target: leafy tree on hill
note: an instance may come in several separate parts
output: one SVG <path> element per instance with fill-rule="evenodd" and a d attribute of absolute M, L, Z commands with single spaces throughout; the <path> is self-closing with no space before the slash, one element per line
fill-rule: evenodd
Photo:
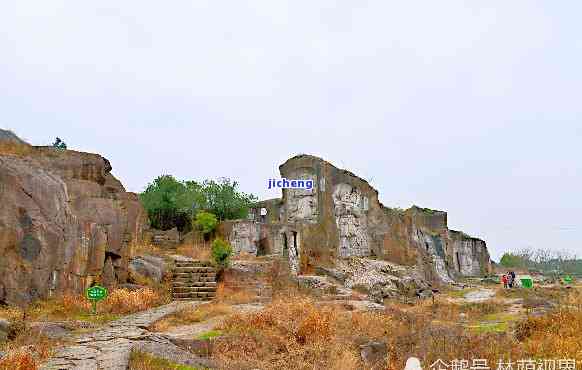
<path fill-rule="evenodd" d="M 521 256 L 516 255 L 512 253 L 505 253 L 502 257 L 500 261 L 500 265 L 504 267 L 511 268 L 518 268 L 525 267 L 526 262 L 525 262 Z"/>
<path fill-rule="evenodd" d="M 227 178 L 222 178 L 217 181 L 211 180 L 206 180 L 200 184 L 194 181 L 180 181 L 169 175 L 161 175 L 147 186 L 144 192 L 140 194 L 140 199 L 148 214 L 151 225 L 155 228 L 165 230 L 176 227 L 181 231 L 189 231 L 195 216 L 199 211 L 206 211 L 212 213 L 220 220 L 246 218 L 249 208 L 257 199 L 254 195 L 238 192 L 238 183 Z"/>
<path fill-rule="evenodd" d="M 206 200 L 205 208 L 217 216 L 219 220 L 236 219 L 246 218 L 250 206 L 258 200 L 253 194 L 246 194 L 238 191 L 238 182 L 225 178 L 221 178 L 218 182 L 211 180 L 205 180 L 202 186 L 202 190 L 205 196 Z"/>
<path fill-rule="evenodd" d="M 182 229 L 189 223 L 189 218 L 186 189 L 184 184 L 170 175 L 162 175 L 157 178 L 147 186 L 145 191 L 140 194 L 140 199 L 148 214 L 151 225 L 155 228 L 165 230 L 175 227 Z"/>

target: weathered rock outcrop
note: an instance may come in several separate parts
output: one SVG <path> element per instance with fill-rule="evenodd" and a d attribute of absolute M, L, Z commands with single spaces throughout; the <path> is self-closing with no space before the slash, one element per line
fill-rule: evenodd
<path fill-rule="evenodd" d="M 447 213 L 414 206 L 407 210 L 390 209 L 381 204 L 378 199 L 378 191 L 370 186 L 368 182 L 348 171 L 339 169 L 322 159 L 307 155 L 301 155 L 292 158 L 279 167 L 283 178 L 290 178 L 310 176 L 317 185 L 311 194 L 319 208 L 312 214 L 317 215 L 313 225 L 302 225 L 300 231 L 302 262 L 301 269 L 306 270 L 313 264 L 332 264 L 335 259 L 354 256 L 363 257 L 372 257 L 405 265 L 419 267 L 427 281 L 453 282 L 454 277 L 485 274 L 490 270 L 490 261 L 488 252 L 484 241 L 447 229 Z M 283 190 L 283 214 L 286 219 L 294 219 L 288 214 L 296 212 L 293 207 L 287 207 L 289 196 L 289 190 Z"/>
<path fill-rule="evenodd" d="M 123 186 L 111 173 L 111 164 L 100 155 L 43 147 L 30 147 L 30 151 L 23 155 L 0 154 L 0 259 L 0 302 L 26 304 L 36 299 L 46 297 L 58 292 L 80 292 L 96 279 L 109 286 L 126 281 L 131 242 L 140 240 L 147 219 L 136 194 L 126 192 Z"/>
<path fill-rule="evenodd" d="M 456 277 L 485 274 L 491 270 L 490 261 L 485 242 L 462 233 L 447 229 L 447 212 L 426 209 L 414 206 L 407 210 L 393 209 L 383 206 L 378 199 L 378 191 L 367 182 L 348 171 L 337 168 L 328 162 L 310 155 L 300 155 L 290 159 L 280 166 L 281 177 L 288 179 L 308 179 L 313 181 L 313 189 L 283 189 L 283 197 L 258 203 L 250 215 L 256 222 L 244 221 L 231 223 L 223 231 L 239 251 L 288 255 L 292 272 L 307 273 L 318 267 L 338 265 L 338 261 L 352 257 L 368 257 L 414 268 L 415 281 L 424 280 L 431 283 L 452 283 Z"/>

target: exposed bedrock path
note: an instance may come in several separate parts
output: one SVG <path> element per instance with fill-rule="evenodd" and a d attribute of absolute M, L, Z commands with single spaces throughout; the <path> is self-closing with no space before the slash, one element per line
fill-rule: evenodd
<path fill-rule="evenodd" d="M 495 296 L 495 291 L 491 289 L 483 288 L 479 288 L 478 290 L 467 293 L 463 298 L 466 302 L 470 303 L 474 303 L 483 302 Z"/>
<path fill-rule="evenodd" d="M 119 370 L 124 370 L 128 368 L 129 359 L 132 350 L 140 350 L 177 363 L 196 367 L 209 368 L 213 367 L 212 363 L 176 346 L 165 336 L 150 332 L 146 329 L 156 321 L 179 310 L 201 304 L 200 302 L 172 302 L 170 304 L 127 316 L 112 322 L 92 333 L 79 335 L 73 338 L 74 344 L 57 350 L 54 356 L 41 366 L 41 370 L 48 369 Z"/>

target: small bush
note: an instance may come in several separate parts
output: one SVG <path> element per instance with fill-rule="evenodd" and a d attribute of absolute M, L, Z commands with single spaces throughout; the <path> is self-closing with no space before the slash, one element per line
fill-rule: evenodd
<path fill-rule="evenodd" d="M 66 142 L 62 141 L 58 136 L 55 141 L 52 145 L 54 148 L 62 150 L 66 150 L 67 148 Z"/>
<path fill-rule="evenodd" d="M 230 258 L 233 252 L 232 247 L 222 239 L 218 238 L 213 241 L 212 246 L 212 258 L 215 264 L 221 268 L 225 268 L 229 266 L 230 262 Z"/>
<path fill-rule="evenodd" d="M 217 217 L 213 214 L 209 212 L 203 211 L 199 211 L 196 215 L 193 226 L 199 229 L 205 235 L 212 233 L 216 228 L 218 224 Z"/>

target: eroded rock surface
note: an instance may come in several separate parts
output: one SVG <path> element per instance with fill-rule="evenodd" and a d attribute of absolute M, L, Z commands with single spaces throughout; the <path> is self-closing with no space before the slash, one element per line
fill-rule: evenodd
<path fill-rule="evenodd" d="M 378 283 L 373 284 L 378 297 L 389 295 L 403 290 L 401 286 L 395 286 L 394 280 L 406 286 L 415 284 L 420 291 L 429 286 L 443 284 L 453 284 L 459 277 L 482 276 L 491 271 L 491 263 L 485 242 L 448 228 L 446 212 L 413 206 L 407 210 L 386 207 L 379 200 L 378 192 L 365 180 L 320 158 L 308 155 L 298 155 L 288 160 L 279 167 L 282 179 L 309 179 L 314 185 L 311 190 L 293 189 L 283 189 L 282 199 L 272 199 L 257 203 L 251 210 L 252 220 L 266 210 L 268 214 L 260 217 L 260 221 L 240 220 L 222 223 L 221 233 L 229 238 L 237 253 L 244 252 L 254 255 L 277 254 L 288 260 L 291 275 L 311 274 L 315 269 L 322 267 L 331 268 L 336 267 L 345 259 L 354 257 L 387 262 L 409 268 L 415 273 L 408 279 L 385 276 L 383 285 Z"/>
<path fill-rule="evenodd" d="M 289 174 L 288 178 L 295 180 L 309 180 L 313 182 L 313 189 L 285 189 L 287 200 L 285 204 L 286 210 L 286 221 L 290 223 L 299 222 L 303 222 L 314 223 L 318 221 L 317 179 L 312 170 L 307 168 L 308 169 L 299 169 Z"/>
<path fill-rule="evenodd" d="M 248 221 L 244 222 L 233 224 L 232 229 L 229 236 L 229 241 L 233 249 L 236 254 L 243 252 L 256 255 L 257 251 L 257 247 L 259 238 L 258 225 L 253 222 Z"/>
<path fill-rule="evenodd" d="M 111 167 L 108 161 L 99 155 L 44 147 L 31 147 L 31 152 L 22 156 L 0 154 L 0 249 L 0 302 L 23 305 L 59 292 L 80 292 L 94 280 L 101 277 L 107 285 L 114 286 L 119 282 L 125 282 L 130 251 L 128 247 L 132 241 L 139 241 L 146 224 L 146 215 L 135 194 L 126 192 L 120 182 L 111 175 Z"/>
<path fill-rule="evenodd" d="M 141 255 L 139 256 L 132 257 L 129 263 L 129 271 L 130 275 L 140 275 L 148 278 L 157 283 L 161 282 L 164 276 L 169 273 L 170 267 L 166 263 L 163 258 L 149 255 Z"/>
<path fill-rule="evenodd" d="M 370 256 L 370 251 L 367 238 L 367 223 L 366 216 L 363 210 L 365 202 L 361 193 L 357 188 L 350 185 L 342 183 L 337 185 L 333 193 L 334 211 L 339 234 L 339 257 L 360 256 Z"/>

